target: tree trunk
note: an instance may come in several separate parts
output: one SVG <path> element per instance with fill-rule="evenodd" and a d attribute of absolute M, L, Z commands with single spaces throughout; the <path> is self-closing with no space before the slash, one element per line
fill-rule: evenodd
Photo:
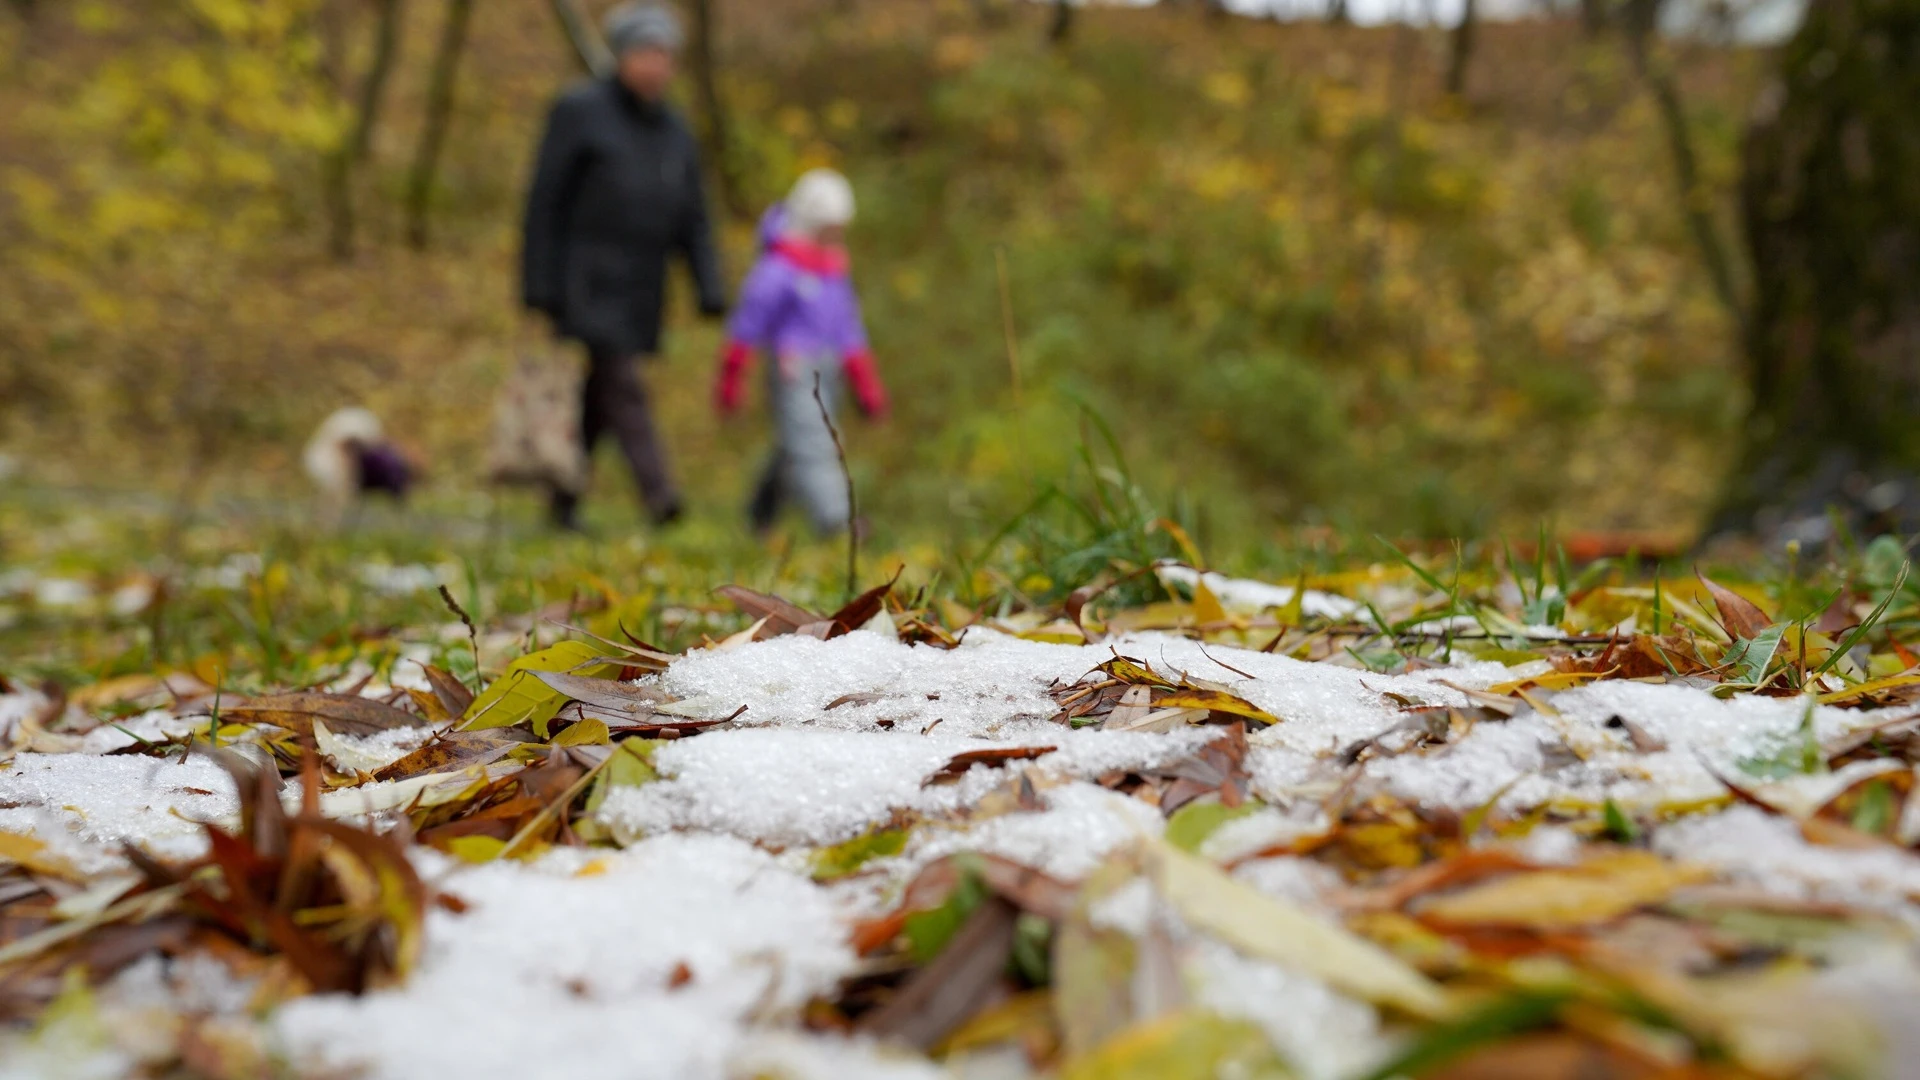
<path fill-rule="evenodd" d="M 1447 93 L 1456 98 L 1464 95 L 1469 67 L 1474 47 L 1477 21 L 1476 0 L 1464 0 L 1461 16 L 1451 36 L 1451 49 L 1446 81 Z"/>
<path fill-rule="evenodd" d="M 428 245 L 428 215 L 440 157 L 451 120 L 459 65 L 473 8 L 473 0 L 449 0 L 447 15 L 432 67 L 428 91 L 427 112 L 409 177 L 407 203 L 407 234 L 410 247 L 423 251 Z"/>
<path fill-rule="evenodd" d="M 1597 37 L 1605 31 L 1608 23 L 1608 0 L 1579 0 L 1579 12 L 1583 32 L 1589 37 Z"/>
<path fill-rule="evenodd" d="M 549 0 L 549 5 L 583 69 L 595 77 L 605 77 L 611 74 L 615 65 L 614 57 L 590 21 L 579 8 L 576 0 Z"/>
<path fill-rule="evenodd" d="M 335 258 L 343 260 L 351 256 L 354 242 L 355 219 L 352 198 L 352 176 L 355 165 L 366 158 L 397 49 L 401 7 L 400 0 L 379 0 L 373 52 L 359 89 L 351 129 L 327 162 L 326 184 L 330 221 L 330 251 Z"/>
<path fill-rule="evenodd" d="M 1053 0 L 1052 13 L 1048 33 L 1048 40 L 1054 47 L 1063 47 L 1071 40 L 1075 12 L 1073 4 L 1068 0 Z"/>
<path fill-rule="evenodd" d="M 1681 209 L 1717 297 L 1737 325 L 1744 326 L 1746 314 L 1733 271 L 1733 258 L 1712 213 L 1712 205 L 1701 179 L 1696 150 L 1678 82 L 1669 63 L 1653 54 L 1652 40 L 1659 16 L 1659 0 L 1628 0 L 1624 30 L 1627 45 L 1634 67 L 1652 94 L 1668 143 Z"/>
<path fill-rule="evenodd" d="M 1715 522 L 1716 530 L 1818 542 L 1831 506 L 1856 528 L 1910 531 L 1920 524 L 1920 424 L 1920 133 L 1912 112 L 1920 87 L 1920 0 L 1813 0 L 1802 28 L 1784 49 L 1777 79 L 1760 97 L 1743 147 L 1742 207 L 1757 296 L 1747 335 L 1751 403 L 1744 457 Z"/>
<path fill-rule="evenodd" d="M 692 16 L 689 48 L 695 86 L 704 120 L 703 132 L 707 158 L 717 179 L 722 201 L 730 213 L 739 219 L 751 216 L 733 153 L 729 115 L 718 85 L 716 50 L 715 0 L 690 0 Z"/>
<path fill-rule="evenodd" d="M 1347 25 L 1350 21 L 1350 13 L 1348 0 L 1329 0 L 1326 15 L 1326 22 L 1333 25 Z"/>

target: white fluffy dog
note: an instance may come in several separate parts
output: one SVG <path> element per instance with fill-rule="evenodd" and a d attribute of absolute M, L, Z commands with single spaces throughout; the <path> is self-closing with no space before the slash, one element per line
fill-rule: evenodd
<path fill-rule="evenodd" d="M 303 468 L 319 492 L 325 517 L 337 524 L 368 494 L 385 493 L 402 501 L 416 480 L 416 467 L 406 454 L 388 440 L 380 420 L 369 410 L 356 405 L 338 409 L 324 419 L 308 442 L 303 453 Z"/>

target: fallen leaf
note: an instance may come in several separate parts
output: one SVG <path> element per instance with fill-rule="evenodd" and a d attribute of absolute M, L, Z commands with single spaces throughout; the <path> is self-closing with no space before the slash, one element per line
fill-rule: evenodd
<path fill-rule="evenodd" d="M 813 879 L 817 881 L 834 880 L 854 873 L 871 859 L 894 855 L 903 850 L 909 834 L 906 829 L 872 829 L 839 844 L 817 850 L 810 860 Z"/>
<path fill-rule="evenodd" d="M 1037 758 L 1057 750 L 1056 746 L 996 747 L 962 752 L 955 755 L 943 766 L 924 781 L 922 786 L 956 781 L 976 764 L 997 765 L 1011 761 Z"/>
<path fill-rule="evenodd" d="M 1245 803 L 1231 808 L 1220 801 L 1188 801 L 1167 819 L 1165 838 L 1168 843 L 1184 851 L 1197 854 L 1206 840 L 1222 826 L 1235 819 L 1257 811 L 1261 807 L 1256 803 Z"/>
<path fill-rule="evenodd" d="M 858 1030 L 879 1038 L 894 1039 L 923 1050 L 933 1047 L 959 1028 L 1000 992 L 1015 939 L 1017 912 L 1012 905 L 992 895 L 979 903 L 944 944 L 936 958 L 913 973 L 887 1002 L 860 1018 Z"/>
<path fill-rule="evenodd" d="M 66 860 L 48 851 L 44 842 L 33 837 L 0 830 L 0 860 L 17 864 L 31 871 L 78 883 L 87 881 L 87 876 Z"/>
<path fill-rule="evenodd" d="M 1578 866 L 1517 873 L 1454 893 L 1428 899 L 1416 907 L 1415 914 L 1424 921 L 1437 926 L 1495 926 L 1545 931 L 1574 929 L 1612 921 L 1642 907 L 1659 903 L 1681 887 L 1710 879 L 1713 873 L 1703 868 L 1668 862 L 1649 852 L 1623 851 L 1589 858 Z"/>
<path fill-rule="evenodd" d="M 1095 668 L 1113 678 L 1129 684 L 1141 684 L 1163 687 L 1170 690 L 1177 689 L 1175 684 L 1153 672 L 1141 662 L 1120 656 L 1116 656 L 1112 659 L 1099 665 Z"/>
<path fill-rule="evenodd" d="M 821 622 L 821 617 L 781 598 L 731 583 L 714 590 L 717 594 L 729 600 L 741 611 L 761 624 L 753 640 L 759 640 L 794 633 L 802 627 Z"/>
<path fill-rule="evenodd" d="M 1751 601 L 1700 573 L 1699 579 L 1711 596 L 1726 631 L 1735 639 L 1752 639 L 1773 625 L 1773 620 Z"/>
<path fill-rule="evenodd" d="M 593 718 L 587 718 L 572 724 L 551 741 L 551 746 L 562 747 L 608 745 L 611 741 L 609 729 L 604 721 Z"/>
<path fill-rule="evenodd" d="M 883 610 L 885 600 L 900 576 L 897 571 L 894 578 L 861 594 L 826 619 L 835 628 L 828 636 L 838 636 L 863 627 Z"/>
<path fill-rule="evenodd" d="M 315 748 L 323 757 L 341 771 L 350 774 L 371 772 L 385 765 L 390 755 L 367 751 L 346 742 L 332 732 L 322 718 L 315 717 L 312 722 L 312 732 Z"/>
<path fill-rule="evenodd" d="M 1195 620 L 1199 625 L 1211 625 L 1224 624 L 1229 620 L 1223 605 L 1213 591 L 1206 586 L 1203 577 L 1195 580 L 1193 587 L 1193 604 Z"/>
<path fill-rule="evenodd" d="M 266 696 L 222 705 L 220 712 L 223 720 L 237 719 L 279 727 L 304 736 L 312 736 L 314 719 L 322 719 L 333 733 L 358 736 L 398 728 L 417 726 L 421 720 L 411 714 L 376 700 L 352 695 L 311 692 L 298 692 Z"/>
<path fill-rule="evenodd" d="M 1094 1051 L 1061 1067 L 1061 1080 L 1214 1080 L 1223 1076 L 1249 1080 L 1289 1080 L 1294 1074 L 1272 1047 L 1259 1027 L 1248 1020 L 1226 1018 L 1208 1011 L 1186 1010 L 1121 1032 Z"/>
<path fill-rule="evenodd" d="M 1152 690 L 1150 686 L 1137 684 L 1126 687 L 1102 724 L 1104 729 L 1123 730 L 1134 724 L 1144 721 L 1152 712 Z"/>
<path fill-rule="evenodd" d="M 1468 848 L 1448 858 L 1425 864 L 1407 872 L 1384 887 L 1358 894 L 1349 909 L 1378 910 L 1394 910 L 1425 894 L 1459 886 L 1489 877 L 1536 869 L 1536 864 L 1509 847 Z"/>
<path fill-rule="evenodd" d="M 652 752 L 659 744 L 650 740 L 629 737 L 614 745 L 610 760 L 599 770 L 584 806 L 585 811 L 590 814 L 598 810 L 610 792 L 617 787 L 638 787 L 653 782 L 659 778 L 651 760 Z"/>
<path fill-rule="evenodd" d="M 1554 990 L 1544 991 L 1520 990 L 1480 1006 L 1449 1021 L 1422 1032 L 1380 1066 L 1365 1075 L 1364 1080 L 1398 1080 L 1405 1077 L 1424 1077 L 1482 1048 L 1501 1045 L 1503 1041 L 1553 1024 L 1567 1000 L 1566 992 Z M 1456 1080 L 1475 1074 L 1454 1073 Z"/>
<path fill-rule="evenodd" d="M 1819 695 L 1818 701 L 1824 705 L 1839 705 L 1867 698 L 1891 690 L 1920 684 L 1920 674 L 1907 674 L 1875 679 L 1836 691 Z"/>
<path fill-rule="evenodd" d="M 1438 985 L 1375 945 L 1293 903 L 1255 891 L 1212 864 L 1163 843 L 1149 842 L 1147 862 L 1159 891 L 1188 924 L 1251 955 L 1316 976 L 1342 992 L 1429 1019 L 1447 1016 L 1453 1004 Z"/>
<path fill-rule="evenodd" d="M 569 640 L 517 659 L 468 706 L 462 730 L 477 730 L 531 724 L 536 734 L 544 739 L 546 725 L 568 700 L 567 695 L 550 687 L 537 677 L 537 673 L 565 672 L 578 675 L 603 676 L 619 669 L 618 661 L 581 642 Z"/>
<path fill-rule="evenodd" d="M 376 781 L 401 780 L 425 774 L 470 768 L 488 764 L 504 756 L 515 747 L 532 742 L 531 734 L 513 728 L 499 728 L 476 731 L 457 731 L 444 733 L 398 760 L 375 771 L 373 775 Z"/>
<path fill-rule="evenodd" d="M 422 664 L 422 670 L 432 689 L 433 694 L 450 717 L 464 716 L 472 702 L 475 694 L 450 673 L 434 665 Z"/>
<path fill-rule="evenodd" d="M 1136 1014 L 1133 986 L 1139 948 L 1131 935 L 1119 930 L 1095 925 L 1090 913 L 1094 904 L 1134 877 L 1134 867 L 1109 861 L 1088 880 L 1081 902 L 1057 924 L 1053 942 L 1054 1010 L 1065 1052 L 1076 1057 L 1088 1054 L 1134 1022 Z"/>
<path fill-rule="evenodd" d="M 1491 685 L 1486 688 L 1485 693 L 1500 695 L 1512 695 L 1523 689 L 1535 687 L 1551 690 L 1567 689 L 1585 682 L 1607 678 L 1615 672 L 1609 670 L 1589 672 L 1555 672 Z"/>
<path fill-rule="evenodd" d="M 1051 1056 L 1059 1041 L 1052 1012 L 1052 994 L 1043 990 L 1029 990 L 1012 996 L 979 1012 L 931 1050 L 936 1059 L 1010 1043 L 1022 1049 L 1030 1060 L 1044 1060 Z"/>
<path fill-rule="evenodd" d="M 1193 689 L 1181 689 L 1157 697 L 1154 703 L 1160 709 L 1184 708 L 1203 709 L 1213 713 L 1219 713 L 1246 718 L 1270 725 L 1279 722 L 1277 718 L 1240 697 L 1220 691 Z"/>
<path fill-rule="evenodd" d="M 670 702 L 671 698 L 659 690 L 606 678 L 589 678 L 556 671 L 533 670 L 532 674 L 547 686 L 571 699 L 613 712 L 649 717 L 659 705 Z"/>

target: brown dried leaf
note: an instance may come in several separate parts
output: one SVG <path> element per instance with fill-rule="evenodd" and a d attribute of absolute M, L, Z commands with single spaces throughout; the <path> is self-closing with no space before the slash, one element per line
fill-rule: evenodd
<path fill-rule="evenodd" d="M 1709 592 L 1719 613 L 1724 626 L 1731 636 L 1737 639 L 1752 639 L 1761 631 L 1773 625 L 1773 621 L 1757 606 L 1744 597 L 1700 574 L 1699 579 Z"/>
<path fill-rule="evenodd" d="M 458 717 L 453 714 L 449 714 L 440 698 L 430 691 L 425 691 L 415 688 L 406 688 L 405 692 L 419 710 L 422 717 L 430 723 L 436 725 L 449 723 Z"/>
<path fill-rule="evenodd" d="M 755 636 L 755 641 L 791 633 L 805 626 L 821 621 L 821 617 L 783 599 L 738 585 L 725 585 L 716 590 L 717 594 L 731 601 L 740 610 L 755 620 L 764 620 L 764 624 Z"/>
<path fill-rule="evenodd" d="M 459 717 L 465 714 L 474 697 L 473 692 L 450 673 L 434 665 L 422 665 L 425 676 L 432 687 L 434 695 L 451 717 Z"/>
<path fill-rule="evenodd" d="M 931 1048 L 1004 993 L 1003 978 L 1014 944 L 1017 913 L 1012 905 L 997 897 L 984 901 L 932 962 L 914 973 L 891 999 L 861 1018 L 857 1026 L 862 1032 L 879 1038 L 894 1039 L 922 1050 Z"/>
<path fill-rule="evenodd" d="M 375 780 L 400 780 L 428 773 L 448 771 L 488 764 L 504 756 L 516 746 L 533 741 L 531 733 L 519 728 L 492 728 L 479 730 L 446 733 L 374 773 Z"/>
<path fill-rule="evenodd" d="M 930 909 L 939 906 L 959 883 L 963 873 L 963 864 L 981 875 L 981 880 L 997 895 L 1022 910 L 1050 919 L 1059 919 L 1072 909 L 1078 891 L 1075 887 L 1042 872 L 1000 856 L 985 854 L 969 854 L 965 856 L 949 856 L 927 866 L 909 884 L 903 893 L 897 914 Z"/>
<path fill-rule="evenodd" d="M 417 725 L 419 717 L 375 700 L 350 695 L 315 692 L 296 692 L 261 697 L 221 707 L 222 717 L 272 725 L 310 738 L 314 720 L 319 718 L 334 734 L 367 735 L 386 730 Z"/>
<path fill-rule="evenodd" d="M 923 781 L 923 786 L 956 781 L 976 764 L 999 765 L 1010 761 L 1036 758 L 1055 751 L 1057 746 L 995 747 L 963 752 L 955 755 L 940 769 Z"/>
<path fill-rule="evenodd" d="M 631 718 L 646 718 L 652 715 L 656 706 L 673 700 L 660 690 L 609 679 L 583 677 L 556 672 L 534 671 L 534 675 L 549 687 L 573 700 Z"/>
<path fill-rule="evenodd" d="M 827 619 L 837 628 L 828 636 L 838 636 L 864 626 L 879 613 L 898 578 L 897 571 L 894 578 L 861 594 Z"/>

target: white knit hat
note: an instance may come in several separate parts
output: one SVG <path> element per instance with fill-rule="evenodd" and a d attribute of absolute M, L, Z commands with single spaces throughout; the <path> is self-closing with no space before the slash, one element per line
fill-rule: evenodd
<path fill-rule="evenodd" d="M 843 175 L 832 169 L 816 168 L 802 175 L 795 183 L 784 203 L 786 214 L 784 231 L 790 234 L 812 238 L 826 227 L 849 225 L 855 215 L 855 202 L 851 185 Z"/>

